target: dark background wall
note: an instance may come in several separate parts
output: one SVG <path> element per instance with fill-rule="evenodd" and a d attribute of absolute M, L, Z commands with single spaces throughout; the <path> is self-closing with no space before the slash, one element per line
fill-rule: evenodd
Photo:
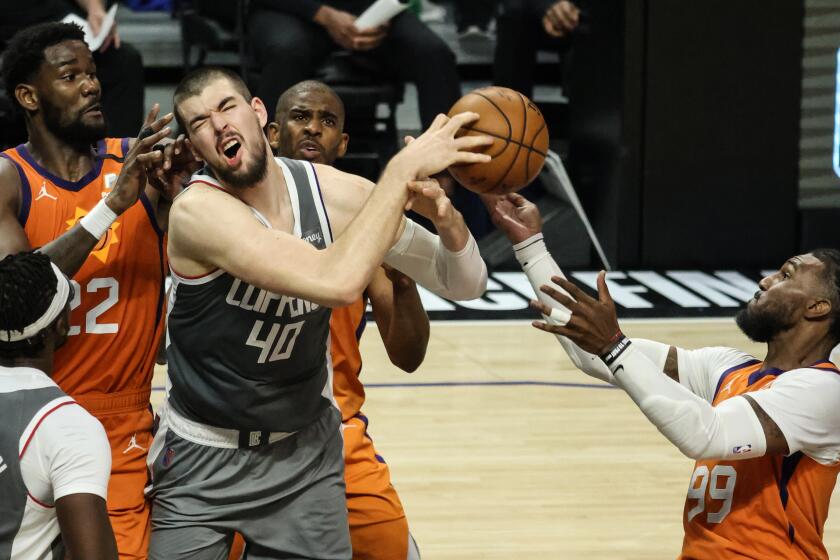
<path fill-rule="evenodd" d="M 754 267 L 780 263 L 798 249 L 797 179 L 803 6 L 800 1 L 770 2 L 756 0 L 689 2 L 662 0 L 604 0 L 593 4 L 589 31 L 581 35 L 570 74 L 572 175 L 612 261 L 621 267 Z"/>

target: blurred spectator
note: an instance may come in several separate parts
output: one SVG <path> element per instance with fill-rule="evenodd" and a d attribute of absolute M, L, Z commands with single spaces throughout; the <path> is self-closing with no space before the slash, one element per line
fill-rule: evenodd
<path fill-rule="evenodd" d="M 537 50 L 552 50 L 562 53 L 570 46 L 572 34 L 579 26 L 581 11 L 578 3 L 567 0 L 502 0 L 497 21 L 497 38 L 494 67 L 494 76 L 496 85 L 510 87 L 533 99 L 534 78 Z"/>
<path fill-rule="evenodd" d="M 353 23 L 374 0 L 329 0 L 328 4 L 317 0 L 253 0 L 254 8 L 248 22 L 248 35 L 262 73 L 257 93 L 271 111 L 275 107 L 279 94 L 298 82 L 312 78 L 316 69 L 331 52 L 340 49 L 361 53 L 378 64 L 383 72 L 400 80 L 415 83 L 418 93 L 418 101 L 423 128 L 427 127 L 438 113 L 445 113 L 460 96 L 460 87 L 453 53 L 442 39 L 419 20 L 413 13 L 406 11 L 393 18 L 386 26 L 360 32 Z"/>
<path fill-rule="evenodd" d="M 494 38 L 491 28 L 491 23 L 498 0 L 460 0 L 455 3 L 455 21 L 458 34 L 459 43 L 464 50 L 472 52 L 480 52 L 490 49 Z"/>
<path fill-rule="evenodd" d="M 142 57 L 134 47 L 121 41 L 116 24 L 101 48 L 94 53 L 94 59 L 102 89 L 102 103 L 107 122 L 107 135 L 114 137 L 134 137 L 142 124 L 144 105 L 144 81 Z M 0 11 L 3 15 L 0 21 L 0 52 L 4 49 L 7 42 L 18 30 L 38 23 L 60 20 L 72 11 L 81 9 L 95 34 L 100 28 L 106 12 L 105 0 L 76 0 L 76 4 L 63 0 L 12 1 L 1 0 Z M 25 130 L 21 131 L 25 139 Z"/>

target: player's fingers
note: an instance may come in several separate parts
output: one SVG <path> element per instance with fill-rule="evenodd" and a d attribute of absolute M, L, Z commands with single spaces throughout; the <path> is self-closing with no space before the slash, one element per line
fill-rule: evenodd
<path fill-rule="evenodd" d="M 548 285 L 540 285 L 540 291 L 544 293 L 568 309 L 573 312 L 578 308 L 577 302 L 565 292 Z"/>
<path fill-rule="evenodd" d="M 606 270 L 601 270 L 598 275 L 597 279 L 597 283 L 599 299 L 600 303 L 610 304 L 614 304 L 610 294 L 606 280 Z"/>
<path fill-rule="evenodd" d="M 567 327 L 559 325 L 550 324 L 544 321 L 533 321 L 532 326 L 538 329 L 552 334 L 564 336 L 568 338 L 574 339 L 575 332 Z"/>
<path fill-rule="evenodd" d="M 138 153 L 144 153 L 153 150 L 155 144 L 156 144 L 161 140 L 165 138 L 171 133 L 171 129 L 168 126 L 151 134 L 135 144 L 135 148 Z"/>
<path fill-rule="evenodd" d="M 413 136 L 407 135 L 406 135 L 403 140 L 405 145 L 408 145 L 416 139 Z"/>
<path fill-rule="evenodd" d="M 462 150 L 492 145 L 494 141 L 493 136 L 470 134 L 459 137 L 454 140 L 456 148 Z"/>
<path fill-rule="evenodd" d="M 458 151 L 455 155 L 452 162 L 449 164 L 462 163 L 485 163 L 491 161 L 492 157 L 488 154 L 471 152 Z"/>
<path fill-rule="evenodd" d="M 507 193 L 507 199 L 516 207 L 521 207 L 525 205 L 529 202 L 525 197 L 518 193 Z"/>
<path fill-rule="evenodd" d="M 575 284 L 567 279 L 559 276 L 552 276 L 551 281 L 564 290 L 574 299 L 579 302 L 586 302 L 591 303 L 596 300 L 590 296 Z"/>
<path fill-rule="evenodd" d="M 466 112 L 459 113 L 448 119 L 448 120 L 444 128 L 446 132 L 454 135 L 460 128 L 479 120 L 480 116 L 479 113 L 468 111 Z"/>
<path fill-rule="evenodd" d="M 438 114 L 428 128 L 429 131 L 441 129 L 450 120 L 449 117 L 443 114 Z"/>
<path fill-rule="evenodd" d="M 159 103 L 154 103 L 146 117 L 143 124 L 142 128 L 144 129 L 152 124 L 156 120 L 160 110 L 160 106 Z"/>
<path fill-rule="evenodd" d="M 408 182 L 409 190 L 415 193 L 419 194 L 426 195 L 425 189 L 437 189 L 441 190 L 437 181 L 433 179 L 429 178 L 428 179 L 414 180 Z"/>

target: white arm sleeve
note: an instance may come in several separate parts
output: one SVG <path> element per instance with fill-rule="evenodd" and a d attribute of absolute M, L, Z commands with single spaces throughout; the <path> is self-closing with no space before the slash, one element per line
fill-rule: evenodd
<path fill-rule="evenodd" d="M 551 276 L 566 277 L 548 251 L 541 232 L 513 246 L 515 255 L 527 277 L 539 301 L 570 317 L 571 313 L 567 308 L 540 290 L 541 285 L 552 285 Z M 609 369 L 600 358 L 583 350 L 565 336 L 555 335 L 558 341 L 564 349 L 575 366 L 588 375 L 614 385 L 615 381 Z M 642 351 L 663 371 L 669 346 L 658 342 L 641 339 L 633 339 Z M 542 316 L 550 324 L 564 324 L 568 319 L 562 322 L 551 316 Z M 555 286 L 559 291 L 564 292 L 559 286 Z"/>
<path fill-rule="evenodd" d="M 631 342 L 610 367 L 619 386 L 623 388 L 652 423 L 685 455 L 695 460 L 714 459 L 745 459 L 764 455 L 766 448 L 766 439 L 763 428 L 749 402 L 742 397 L 734 397 L 726 400 L 715 407 L 680 384 L 662 374 L 661 370 Z"/>
<path fill-rule="evenodd" d="M 725 347 L 707 347 L 695 350 L 677 349 L 679 379 L 681 384 L 697 395 L 709 402 L 713 401 L 722 376 L 731 368 L 757 361 L 754 357 L 741 351 Z"/>
<path fill-rule="evenodd" d="M 485 293 L 487 281 L 487 269 L 478 249 L 477 243 L 471 234 L 464 248 L 457 252 L 451 252 L 444 246 L 439 237 L 406 217 L 404 230 L 400 238 L 385 256 L 385 262 L 409 276 L 422 286 L 437 295 L 451 300 L 460 301 L 478 298 Z"/>
<path fill-rule="evenodd" d="M 91 493 L 107 499 L 107 490 L 111 466 L 111 449 L 102 424 L 79 405 L 63 406 L 45 417 L 34 436 L 31 446 L 37 440 L 37 454 L 43 458 L 43 463 L 48 471 L 53 491 L 53 500 L 57 500 L 64 496 L 79 493 Z"/>
<path fill-rule="evenodd" d="M 834 372 L 808 368 L 786 371 L 777 378 L 768 389 L 752 392 L 748 394 L 775 422 L 785 437 L 791 454 L 801 451 L 819 463 L 826 465 L 837 464 L 840 459 L 840 381 L 840 375 Z"/>

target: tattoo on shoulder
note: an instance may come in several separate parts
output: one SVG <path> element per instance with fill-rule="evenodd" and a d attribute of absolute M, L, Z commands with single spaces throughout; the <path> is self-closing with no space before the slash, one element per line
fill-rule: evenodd
<path fill-rule="evenodd" d="M 786 438 L 776 423 L 753 398 L 748 395 L 741 395 L 748 401 L 755 412 L 763 428 L 765 434 L 767 446 L 767 453 L 781 453 L 785 455 L 789 454 L 789 447 Z"/>

